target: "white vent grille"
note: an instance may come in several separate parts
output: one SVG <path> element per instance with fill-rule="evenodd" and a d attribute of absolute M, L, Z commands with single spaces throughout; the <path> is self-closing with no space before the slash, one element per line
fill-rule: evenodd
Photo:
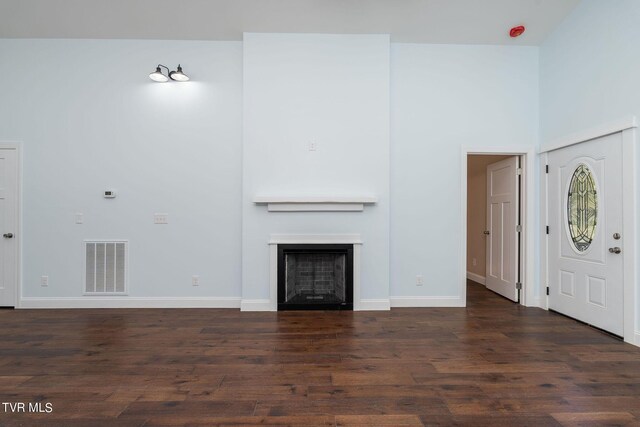
<path fill-rule="evenodd" d="M 85 294 L 101 294 L 105 295 L 122 294 L 126 293 L 128 241 L 85 241 Z"/>

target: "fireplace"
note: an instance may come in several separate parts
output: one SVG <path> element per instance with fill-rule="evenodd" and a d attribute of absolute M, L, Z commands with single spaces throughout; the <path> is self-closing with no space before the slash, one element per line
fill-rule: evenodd
<path fill-rule="evenodd" d="M 278 310 L 353 310 L 353 245 L 349 244 L 279 244 L 277 252 L 277 280 Z"/>

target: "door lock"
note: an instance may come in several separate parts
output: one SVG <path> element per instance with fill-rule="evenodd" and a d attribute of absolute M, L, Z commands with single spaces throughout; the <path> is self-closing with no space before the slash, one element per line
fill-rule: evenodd
<path fill-rule="evenodd" d="M 2 237 L 7 238 L 12 238 L 14 237 L 13 233 L 6 233 L 2 235 L 4 236 Z"/>
<path fill-rule="evenodd" d="M 610 253 L 619 254 L 621 253 L 621 248 L 617 247 L 612 247 L 614 248 L 609 248 L 609 251 Z"/>
<path fill-rule="evenodd" d="M 620 233 L 615 233 L 614 232 L 613 237 L 615 240 L 619 240 L 621 237 Z"/>

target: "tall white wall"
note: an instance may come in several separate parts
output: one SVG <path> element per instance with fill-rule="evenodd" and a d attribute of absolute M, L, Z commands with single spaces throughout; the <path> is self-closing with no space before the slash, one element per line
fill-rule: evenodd
<path fill-rule="evenodd" d="M 538 145 L 538 49 L 534 47 L 467 46 L 407 44 L 392 44 L 391 68 L 391 296 L 404 298 L 414 296 L 425 298 L 428 305 L 430 297 L 452 297 L 451 304 L 460 294 L 461 242 L 461 189 L 462 147 L 521 147 L 524 151 Z M 416 277 L 419 273 L 424 276 L 424 286 L 416 286 Z"/>
<path fill-rule="evenodd" d="M 130 239 L 130 296 L 142 298 L 170 297 L 216 299 L 222 297 L 256 299 L 268 298 L 268 239 L 270 233 L 360 233 L 363 239 L 362 298 L 458 296 L 461 259 L 461 146 L 531 147 L 538 141 L 538 49 L 521 47 L 389 44 L 387 35 L 247 35 L 245 42 L 94 40 L 0 40 L 3 77 L 0 82 L 0 139 L 23 142 L 23 296 L 34 298 L 82 298 L 82 239 Z M 375 195 L 379 202 L 358 213 L 271 213 L 253 203 L 254 195 Z M 193 82 L 156 84 L 146 77 L 159 62 L 172 67 L 182 63 Z M 169 213 L 169 225 L 153 225 L 153 213 Z M 104 189 L 117 189 L 115 201 L 101 198 Z M 85 214 L 85 224 L 74 224 L 77 211 Z M 200 287 L 191 286 L 191 275 L 200 275 Z M 416 274 L 424 275 L 425 285 L 416 288 Z M 40 287 L 41 275 L 49 276 L 49 287 Z M 316 152 L 308 151 L 309 142 L 316 142 Z"/>
<path fill-rule="evenodd" d="M 640 2 L 633 0 L 602 1 L 594 0 L 583 0 L 576 8 L 542 45 L 540 51 L 541 104 L 541 133 L 543 142 L 585 130 L 632 115 L 640 118 L 640 57 L 638 45 L 640 38 Z M 640 175 L 637 171 L 640 166 L 640 150 L 636 141 L 636 188 L 640 188 Z M 636 289 L 636 313 L 640 313 L 640 292 Z M 635 224 L 638 230 L 636 248 L 640 242 L 640 220 Z M 636 331 L 640 331 L 640 319 L 636 317 Z M 640 332 L 636 332 L 636 341 L 640 346 Z M 640 253 L 637 253 L 636 269 L 640 262 Z"/>
<path fill-rule="evenodd" d="M 49 40 L 0 40 L 0 61 L 3 71 L 0 88 L 0 141 L 21 141 L 23 145 L 23 295 L 27 297 L 80 297 L 82 293 L 83 239 L 130 239 L 130 295 L 134 297 L 189 297 L 196 298 L 240 297 L 241 251 L 241 136 L 242 46 L 241 42 Z M 155 84 L 147 77 L 159 62 L 173 68 L 181 63 L 193 82 Z M 169 213 L 169 225 L 153 225 L 153 213 Z M 109 201 L 101 196 L 104 189 L 117 189 L 118 197 Z M 76 212 L 84 213 L 84 225 L 74 224 Z M 49 275 L 49 287 L 40 287 L 40 276 Z M 200 275 L 200 287 L 192 286 L 191 275 Z"/>
<path fill-rule="evenodd" d="M 389 37 L 384 35 L 244 34 L 243 211 L 243 300 L 263 300 L 269 298 L 269 252 L 267 244 L 271 234 L 360 234 L 363 238 L 361 279 L 362 299 L 389 299 Z M 376 196 L 379 202 L 361 212 L 285 213 L 268 213 L 265 206 L 256 206 L 253 202 L 254 196 Z M 312 141 L 317 145 L 316 151 L 308 151 Z"/>
<path fill-rule="evenodd" d="M 634 114 L 640 118 L 640 56 L 638 50 L 638 41 L 640 37 L 640 2 L 633 0 L 604 1 L 598 0 L 583 0 L 565 20 L 547 39 L 540 49 L 541 125 L 541 140 L 545 142 Z"/>

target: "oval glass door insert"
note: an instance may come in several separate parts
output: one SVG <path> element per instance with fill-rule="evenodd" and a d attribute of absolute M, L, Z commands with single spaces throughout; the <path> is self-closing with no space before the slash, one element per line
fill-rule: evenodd
<path fill-rule="evenodd" d="M 567 204 L 567 217 L 569 233 L 574 247 L 578 252 L 583 252 L 587 250 L 593 240 L 596 231 L 598 211 L 598 196 L 594 178 L 588 166 L 584 164 L 579 164 L 576 168 L 572 176 L 569 186 Z"/>

